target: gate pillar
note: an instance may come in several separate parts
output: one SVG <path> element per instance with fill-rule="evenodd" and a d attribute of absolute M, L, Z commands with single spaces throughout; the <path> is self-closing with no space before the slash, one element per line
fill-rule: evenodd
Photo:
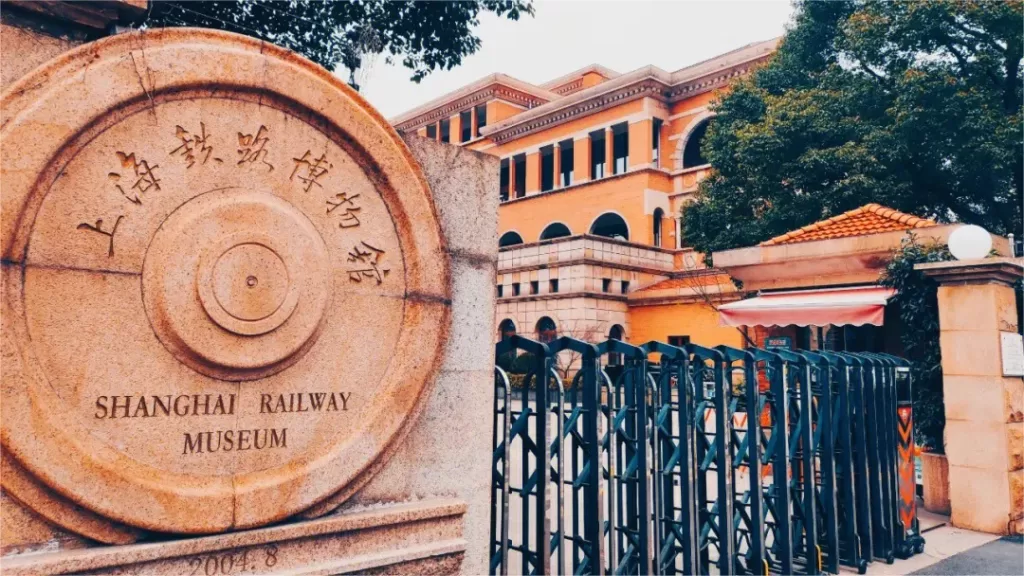
<path fill-rule="evenodd" d="M 1013 346 L 1020 355 L 1018 317 L 1013 284 L 1022 277 L 1024 266 L 1021 259 L 989 258 L 985 259 L 922 264 L 915 267 L 939 282 L 938 297 L 946 426 L 944 442 L 949 466 L 949 487 L 953 526 L 999 534 L 1024 532 L 1024 382 L 1018 367 L 1014 369 Z"/>

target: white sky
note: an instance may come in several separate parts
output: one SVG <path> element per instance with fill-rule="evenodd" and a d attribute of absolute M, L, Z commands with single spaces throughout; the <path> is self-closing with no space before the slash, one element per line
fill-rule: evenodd
<path fill-rule="evenodd" d="M 528 82 L 539 84 L 592 63 L 597 63 L 622 73 L 650 64 L 672 71 L 756 41 L 764 40 L 783 34 L 794 10 L 788 0 L 713 1 L 709 0 L 631 1 L 560 0 L 535 2 L 535 17 L 523 17 L 517 22 L 483 13 L 477 33 L 483 43 L 480 50 L 451 71 L 434 71 L 419 84 L 410 81 L 411 71 L 399 65 L 386 65 L 381 57 L 370 69 L 368 77 L 363 81 L 362 94 L 387 117 L 392 117 L 492 73 L 502 72 Z"/>

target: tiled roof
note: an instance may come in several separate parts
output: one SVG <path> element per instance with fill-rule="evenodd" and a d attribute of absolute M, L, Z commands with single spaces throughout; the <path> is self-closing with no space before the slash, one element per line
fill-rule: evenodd
<path fill-rule="evenodd" d="M 839 215 L 801 228 L 763 242 L 759 245 L 766 246 L 857 236 L 935 226 L 936 222 L 900 212 L 874 203 L 871 203 Z"/>
<path fill-rule="evenodd" d="M 677 278 L 672 278 L 664 280 L 638 290 L 637 292 L 646 292 L 686 288 L 704 287 L 718 285 L 732 285 L 729 275 L 723 274 L 713 274 L 693 274 Z"/>

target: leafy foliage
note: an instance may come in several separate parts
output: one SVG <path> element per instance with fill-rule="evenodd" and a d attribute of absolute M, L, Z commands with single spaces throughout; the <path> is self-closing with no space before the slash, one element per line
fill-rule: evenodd
<path fill-rule="evenodd" d="M 1020 68 L 1024 51 L 1024 3 L 1020 0 L 997 1 L 937 0 L 927 2 L 831 1 L 798 0 L 795 22 L 770 63 L 736 85 L 715 104 L 716 115 L 702 149 L 715 170 L 701 185 L 696 201 L 683 212 L 686 241 L 703 253 L 752 244 L 873 201 L 918 216 L 977 224 L 999 234 L 1021 230 L 1024 199 L 1024 151 L 1021 128 L 1024 117 Z"/>
<path fill-rule="evenodd" d="M 938 283 L 913 268 L 915 264 L 951 260 L 952 256 L 944 244 L 920 244 L 914 236 L 909 236 L 895 254 L 882 277 L 882 284 L 894 288 L 897 292 L 889 304 L 897 307 L 902 326 L 901 339 L 907 359 L 912 362 L 911 374 L 913 381 L 913 402 L 916 442 L 934 452 L 943 453 L 943 432 L 945 424 L 942 381 L 941 355 L 939 338 L 940 330 L 937 296 Z"/>
<path fill-rule="evenodd" d="M 253 36 L 294 50 L 331 71 L 339 64 L 351 72 L 358 69 L 367 54 L 385 53 L 389 62 L 396 59 L 413 71 L 412 80 L 419 81 L 434 70 L 452 68 L 461 63 L 463 57 L 474 53 L 481 47 L 481 40 L 473 32 L 481 12 L 490 12 L 514 20 L 534 12 L 531 0 L 480 0 L 453 2 L 432 2 L 360 0 L 222 0 L 203 2 L 180 0 L 155 0 L 146 22 L 146 26 L 194 26 L 220 29 Z"/>

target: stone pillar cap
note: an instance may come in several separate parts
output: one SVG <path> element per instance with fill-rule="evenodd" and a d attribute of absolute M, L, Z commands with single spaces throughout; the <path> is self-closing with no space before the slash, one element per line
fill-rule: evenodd
<path fill-rule="evenodd" d="M 914 268 L 935 279 L 941 284 L 975 284 L 1000 283 L 1011 285 L 1024 276 L 1024 258 L 995 257 L 982 259 L 962 260 L 917 264 Z"/>

